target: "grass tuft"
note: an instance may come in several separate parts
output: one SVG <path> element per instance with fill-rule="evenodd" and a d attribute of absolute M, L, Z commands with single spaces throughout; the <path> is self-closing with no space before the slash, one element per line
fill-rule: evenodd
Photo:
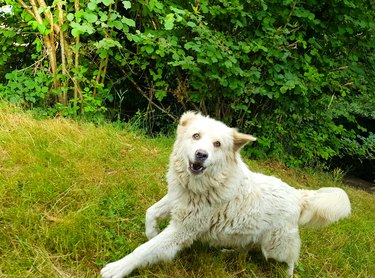
<path fill-rule="evenodd" d="M 79 123 L 64 119 L 48 119 L 38 120 L 16 108 L 1 104 L 0 112 L 0 277 L 98 277 L 99 270 L 107 262 L 115 260 L 130 252 L 146 240 L 144 233 L 144 214 L 146 209 L 166 193 L 165 175 L 173 138 L 148 139 L 127 130 L 104 124 L 98 127 L 88 123 Z M 375 239 L 373 231 L 375 224 L 374 195 L 344 186 L 334 177 L 322 173 L 291 170 L 274 161 L 259 162 L 247 161 L 253 170 L 277 176 L 296 187 L 303 188 L 318 188 L 324 186 L 341 186 L 347 191 L 352 202 L 353 212 L 350 218 L 320 230 L 301 229 L 302 246 L 300 260 L 296 270 L 296 277 L 375 277 Z M 284 265 L 273 261 L 266 262 L 259 252 L 226 252 L 196 243 L 190 248 L 183 251 L 173 262 L 159 264 L 135 271 L 134 276 L 145 277 L 285 277 Z"/>

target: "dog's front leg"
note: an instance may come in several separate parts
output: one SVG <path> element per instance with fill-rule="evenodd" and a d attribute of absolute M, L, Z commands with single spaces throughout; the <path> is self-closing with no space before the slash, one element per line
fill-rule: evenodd
<path fill-rule="evenodd" d="M 164 218 L 168 217 L 170 214 L 171 208 L 172 206 L 167 194 L 160 200 L 152 206 L 146 210 L 145 225 L 145 232 L 148 239 L 152 239 L 154 237 L 159 233 L 159 229 L 157 221 Z"/>
<path fill-rule="evenodd" d="M 132 253 L 117 261 L 106 265 L 101 271 L 102 278 L 121 278 L 128 275 L 137 268 L 152 264 L 161 261 L 168 261 L 173 259 L 178 251 L 184 247 L 191 245 L 195 237 L 185 229 L 180 229 L 172 225 L 170 225 L 158 235 L 135 249 Z"/>

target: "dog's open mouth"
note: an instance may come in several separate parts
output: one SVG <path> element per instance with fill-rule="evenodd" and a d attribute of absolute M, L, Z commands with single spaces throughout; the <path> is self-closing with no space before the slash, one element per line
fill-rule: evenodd
<path fill-rule="evenodd" d="M 190 162 L 189 165 L 189 170 L 194 174 L 199 174 L 201 173 L 206 169 L 201 162 L 197 161 L 193 162 Z"/>

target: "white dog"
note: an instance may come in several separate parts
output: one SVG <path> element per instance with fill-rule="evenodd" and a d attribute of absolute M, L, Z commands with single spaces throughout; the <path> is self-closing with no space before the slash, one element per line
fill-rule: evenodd
<path fill-rule="evenodd" d="M 168 181 L 168 194 L 146 211 L 146 235 L 150 239 L 124 258 L 107 265 L 102 269 L 101 274 L 104 278 L 114 277 L 119 278 L 130 274 L 134 269 L 158 262 L 174 259 L 178 251 L 189 246 L 197 239 L 215 246 L 235 248 L 245 248 L 256 245 L 260 246 L 265 258 L 272 258 L 278 261 L 287 263 L 289 276 L 293 274 L 294 266 L 299 256 L 300 244 L 298 225 L 302 224 L 314 227 L 321 227 L 345 217 L 351 213 L 350 202 L 347 195 L 342 189 L 329 187 L 316 190 L 298 190 L 273 177 L 251 172 L 241 159 L 239 151 L 247 142 L 256 140 L 253 136 L 240 133 L 220 122 L 193 112 L 188 112 L 182 115 L 177 130 L 177 136 L 171 156 L 167 177 Z M 170 224 L 159 234 L 157 221 L 171 215 Z"/>

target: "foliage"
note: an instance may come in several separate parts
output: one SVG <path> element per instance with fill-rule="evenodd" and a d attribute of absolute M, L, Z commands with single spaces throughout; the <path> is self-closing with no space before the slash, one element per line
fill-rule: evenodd
<path fill-rule="evenodd" d="M 0 95 L 7 99 L 15 99 L 8 94 L 22 94 L 24 93 L 15 91 L 14 82 L 21 81 L 16 76 L 24 75 L 26 79 L 34 79 L 38 71 L 44 72 L 49 71 L 50 76 L 46 76 L 43 88 L 48 87 L 39 97 L 52 100 L 49 105 L 58 104 L 53 108 L 59 110 L 64 114 L 91 113 L 102 112 L 106 110 L 104 101 L 114 99 L 110 93 L 111 85 L 104 86 L 108 65 L 109 56 L 114 56 L 113 48 L 121 48 L 120 43 L 114 38 L 118 31 L 127 32 L 130 26 L 134 26 L 134 21 L 120 14 L 117 10 L 117 2 L 104 0 L 100 1 L 93 0 L 86 3 L 75 1 L 55 1 L 48 5 L 43 0 L 26 2 L 22 0 L 9 0 L 5 2 L 14 6 L 12 15 L 7 15 L 7 21 L 0 30 L 4 35 L 5 49 L 11 49 L 2 58 L 2 65 L 6 66 L 10 58 L 18 50 L 19 42 L 15 51 L 13 48 L 15 41 L 6 38 L 13 38 L 17 32 L 21 38 L 28 34 L 29 41 L 26 46 L 35 45 L 35 50 L 30 59 L 37 62 L 29 66 L 33 69 L 17 73 L 18 69 L 8 72 L 12 74 L 5 75 L 6 86 L 2 86 Z M 123 1 L 122 4 L 126 9 L 130 8 L 130 1 Z M 90 36 L 98 38 L 90 41 Z M 19 28 L 19 23 L 23 28 Z"/>
<path fill-rule="evenodd" d="M 2 256 L 0 262 L 0 277 L 98 277 L 100 269 L 105 263 L 121 258 L 146 240 L 144 233 L 144 214 L 146 209 L 166 194 L 165 175 L 173 139 L 162 137 L 151 139 L 128 132 L 125 127 L 117 128 L 107 124 L 96 127 L 90 123 L 79 123 L 61 118 L 36 120 L 19 110 L 0 103 L 0 251 Z M 375 255 L 373 230 L 375 224 L 374 195 L 336 183 L 326 174 L 291 170 L 271 160 L 266 163 L 246 161 L 253 170 L 274 175 L 299 188 L 312 189 L 324 186 L 337 186 L 344 187 L 352 202 L 352 217 L 321 230 L 301 229 L 302 248 L 295 277 L 375 277 Z M 226 252 L 200 244 L 195 244 L 179 254 L 173 262 L 140 268 L 138 275 L 144 277 L 237 277 L 283 277 L 284 264 L 264 260 L 260 251 L 248 252 Z"/>
<path fill-rule="evenodd" d="M 42 71 L 35 72 L 35 75 L 27 72 L 27 70 L 21 71 L 15 70 L 5 75 L 5 77 L 8 81 L 7 90 L 4 91 L 3 96 L 7 99 L 14 104 L 19 103 L 32 106 L 46 106 L 43 103 L 45 99 L 46 95 L 49 90 L 49 85 L 51 78 L 49 75 Z"/>
<path fill-rule="evenodd" d="M 22 64 L 20 70 L 30 65 L 35 71 L 21 71 L 31 80 L 39 70 L 46 74 L 44 87 L 50 88 L 44 95 L 37 94 L 43 105 L 52 106 L 53 111 L 68 115 L 92 115 L 106 113 L 115 119 L 129 117 L 141 109 L 147 128 L 152 132 L 161 132 L 177 118 L 181 110 L 197 109 L 254 134 L 259 138 L 256 149 L 247 149 L 248 154 L 255 157 L 277 157 L 294 166 L 315 165 L 335 157 L 371 152 L 371 138 L 369 127 L 374 120 L 367 111 L 374 111 L 367 100 L 375 99 L 374 10 L 368 1 L 269 0 L 265 1 L 225 0 L 208 1 L 152 0 L 148 1 L 88 0 L 55 1 L 47 4 L 39 0 L 34 8 L 22 0 L 5 0 L 14 6 L 14 15 L 7 17 L 6 28 L 0 29 L 5 36 L 0 37 L 7 50 L 0 58 L 0 66 L 11 64 L 14 53 L 27 50 L 19 47 L 12 48 L 14 37 L 21 41 L 28 40 L 27 52 L 30 56 Z M 15 92 L 14 79 L 3 79 L 0 88 L 0 97 L 8 99 L 26 92 Z M 2 67 L 0 72 L 11 73 L 15 69 Z M 20 75 L 14 72 L 6 78 Z M 25 102 L 26 95 L 18 98 Z M 33 62 L 42 59 L 44 64 Z"/>

